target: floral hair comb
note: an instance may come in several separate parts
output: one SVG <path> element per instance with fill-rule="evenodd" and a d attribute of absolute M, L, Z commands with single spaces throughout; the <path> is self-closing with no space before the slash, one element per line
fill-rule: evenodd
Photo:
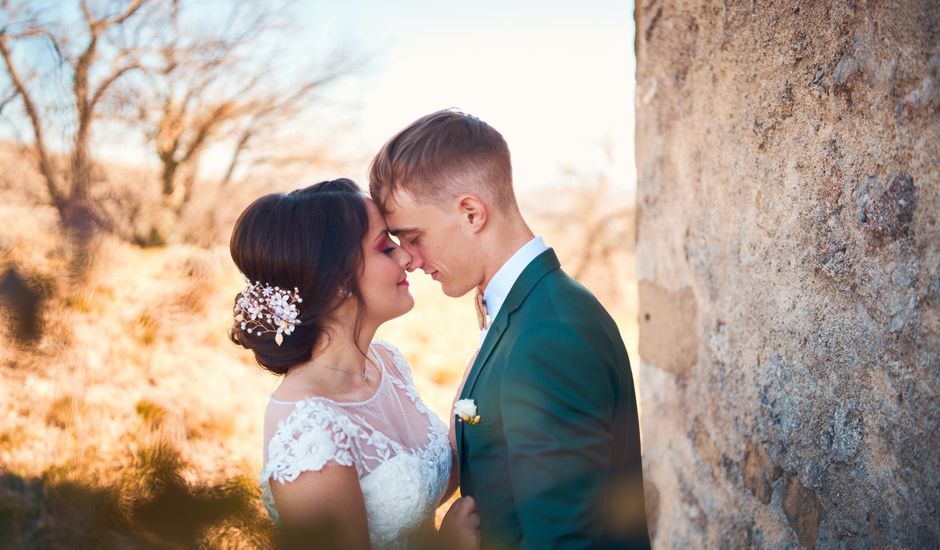
<path fill-rule="evenodd" d="M 300 324 L 298 304 L 303 301 L 296 286 L 292 291 L 275 286 L 249 281 L 248 286 L 241 292 L 234 307 L 235 321 L 240 323 L 240 328 L 250 334 L 259 334 L 275 333 L 275 341 L 278 346 L 282 345 L 285 335 L 290 335 L 296 326 Z"/>

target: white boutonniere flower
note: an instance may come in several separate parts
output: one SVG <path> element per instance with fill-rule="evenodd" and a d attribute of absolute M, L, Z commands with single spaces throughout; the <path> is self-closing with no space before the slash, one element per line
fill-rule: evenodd
<path fill-rule="evenodd" d="M 480 421 L 480 417 L 477 413 L 477 407 L 473 399 L 460 399 L 454 405 L 454 416 L 456 416 L 458 420 L 471 424 L 475 424 Z"/>

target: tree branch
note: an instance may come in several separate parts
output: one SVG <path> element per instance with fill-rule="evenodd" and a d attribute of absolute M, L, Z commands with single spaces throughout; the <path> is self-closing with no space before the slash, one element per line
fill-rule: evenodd
<path fill-rule="evenodd" d="M 0 115 L 1 115 L 6 106 L 18 97 L 18 93 L 14 90 L 15 91 L 11 91 L 9 95 L 1 100 L 0 101 Z"/>
<path fill-rule="evenodd" d="M 183 156 L 179 161 L 180 165 L 186 163 L 203 147 L 215 128 L 231 116 L 232 107 L 230 103 L 225 103 L 217 107 L 217 108 L 197 126 L 195 138 L 190 142 L 189 146 Z"/>
<path fill-rule="evenodd" d="M 96 20 L 88 4 L 87 0 L 82 0 L 81 5 L 81 9 L 87 26 L 94 40 L 98 37 L 102 31 L 114 25 L 120 25 L 137 12 L 148 0 L 133 0 L 122 13 Z"/>
<path fill-rule="evenodd" d="M 13 62 L 6 35 L 0 33 L 0 54 L 3 58 L 7 71 L 17 95 L 22 101 L 33 130 L 38 163 L 40 171 L 46 182 L 47 189 L 53 204 L 60 213 L 66 212 L 67 202 L 59 188 L 56 176 L 48 155 L 44 134 L 38 110 Z"/>
<path fill-rule="evenodd" d="M 105 19 L 100 22 L 105 28 L 114 25 L 120 25 L 136 13 L 148 0 L 134 0 L 123 13 L 111 18 Z"/>
<path fill-rule="evenodd" d="M 42 37 L 47 39 L 52 47 L 57 57 L 60 61 L 66 59 L 65 55 L 57 37 L 47 29 L 39 26 L 31 26 L 22 31 L 10 36 L 14 39 L 33 37 Z"/>
<path fill-rule="evenodd" d="M 241 134 L 237 142 L 225 174 L 221 182 L 221 186 L 226 186 L 230 183 L 239 162 L 241 156 L 248 147 L 249 142 L 253 135 L 252 127 L 249 125 Z"/>
<path fill-rule="evenodd" d="M 95 106 L 110 86 L 126 73 L 136 69 L 141 69 L 140 65 L 136 63 L 131 63 L 131 64 L 118 68 L 101 83 L 95 91 L 88 105 L 88 111 L 93 112 Z"/>
<path fill-rule="evenodd" d="M 83 0 L 80 4 L 80 8 L 84 19 L 87 26 L 90 30 L 93 30 L 95 26 L 95 20 L 87 0 Z"/>

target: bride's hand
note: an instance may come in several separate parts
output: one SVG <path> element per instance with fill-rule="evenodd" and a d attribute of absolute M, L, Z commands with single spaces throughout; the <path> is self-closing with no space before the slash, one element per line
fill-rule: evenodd
<path fill-rule="evenodd" d="M 477 550 L 480 545 L 480 518 L 476 511 L 475 500 L 468 496 L 457 499 L 450 508 L 443 519 L 439 533 L 440 543 L 438 547 L 459 550 Z"/>

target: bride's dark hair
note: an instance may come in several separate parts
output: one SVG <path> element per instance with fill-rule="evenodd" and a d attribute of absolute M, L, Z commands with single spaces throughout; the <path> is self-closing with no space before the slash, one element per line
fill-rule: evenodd
<path fill-rule="evenodd" d="M 253 351 L 257 362 L 266 369 L 277 374 L 285 374 L 291 367 L 309 360 L 315 347 L 324 335 L 325 322 L 349 294 L 359 302 L 360 318 L 364 310 L 362 295 L 357 282 L 363 261 L 361 245 L 368 229 L 368 215 L 361 190 L 351 180 L 343 178 L 319 183 L 287 193 L 269 194 L 258 199 L 248 206 L 235 223 L 230 245 L 231 256 L 241 273 L 252 283 L 257 282 L 286 289 L 297 288 L 303 301 L 298 305 L 300 324 L 278 346 L 273 333 L 250 333 L 235 321 L 229 335 L 233 342 Z"/>

